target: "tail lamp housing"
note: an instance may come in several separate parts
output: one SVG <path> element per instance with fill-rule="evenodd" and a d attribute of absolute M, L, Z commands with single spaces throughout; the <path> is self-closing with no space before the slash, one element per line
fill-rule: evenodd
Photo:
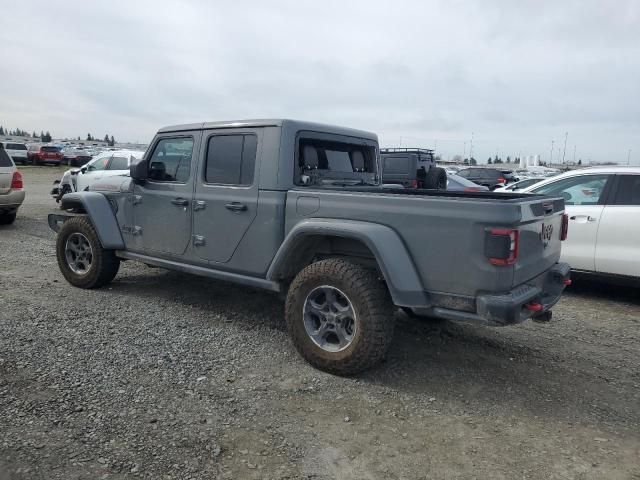
<path fill-rule="evenodd" d="M 19 190 L 23 189 L 23 179 L 22 175 L 19 171 L 15 171 L 13 174 L 10 188 L 12 189 Z"/>
<path fill-rule="evenodd" d="M 500 266 L 506 266 L 515 264 L 518 256 L 519 240 L 519 231 L 515 229 L 495 228 L 489 228 L 486 232 L 485 252 L 489 262 L 493 265 Z"/>

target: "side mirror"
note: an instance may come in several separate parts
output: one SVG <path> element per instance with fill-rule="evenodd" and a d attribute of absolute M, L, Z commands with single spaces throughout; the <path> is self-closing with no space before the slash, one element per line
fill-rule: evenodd
<path fill-rule="evenodd" d="M 565 201 L 566 202 L 568 202 L 572 200 L 572 195 L 569 193 L 565 191 L 566 192 L 562 192 L 562 194 L 561 194 Z"/>
<path fill-rule="evenodd" d="M 136 163 L 132 163 L 129 169 L 131 178 L 137 183 L 143 183 L 147 180 L 148 176 L 148 171 L 147 164 L 146 160 L 142 159 Z"/>
<path fill-rule="evenodd" d="M 82 174 L 86 173 L 87 169 L 88 168 L 83 166 L 80 170 Z"/>

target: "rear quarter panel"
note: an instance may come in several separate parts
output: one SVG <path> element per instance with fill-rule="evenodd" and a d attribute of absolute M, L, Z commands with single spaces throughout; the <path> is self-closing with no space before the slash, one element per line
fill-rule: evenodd
<path fill-rule="evenodd" d="M 487 227 L 494 227 L 518 225 L 521 217 L 519 205 L 485 201 L 481 199 L 455 199 L 447 197 L 424 197 L 405 195 L 390 195 L 354 192 L 328 192 L 301 189 L 288 192 L 285 232 L 289 232 L 297 222 L 305 218 L 335 218 L 365 221 L 382 224 L 390 227 L 399 233 L 418 269 L 424 288 L 429 291 L 469 296 L 481 291 L 504 291 L 510 289 L 514 278 L 514 266 L 498 268 L 488 263 L 484 251 L 484 235 Z M 296 200 L 301 196 L 318 198 L 317 209 L 313 212 L 298 210 Z"/>

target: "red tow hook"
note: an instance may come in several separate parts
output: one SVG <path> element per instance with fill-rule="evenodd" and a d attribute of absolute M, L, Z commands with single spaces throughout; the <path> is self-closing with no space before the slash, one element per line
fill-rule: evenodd
<path fill-rule="evenodd" d="M 525 308 L 528 310 L 536 312 L 540 311 L 544 308 L 543 305 L 537 302 L 530 302 L 532 303 L 525 304 L 524 307 Z"/>
<path fill-rule="evenodd" d="M 570 286 L 572 284 L 572 280 L 570 279 L 565 279 L 564 278 L 563 283 L 566 286 Z"/>

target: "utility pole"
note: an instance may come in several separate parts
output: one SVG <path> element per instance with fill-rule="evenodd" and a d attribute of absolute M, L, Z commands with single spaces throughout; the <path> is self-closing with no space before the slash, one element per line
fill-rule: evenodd
<path fill-rule="evenodd" d="M 551 145 L 550 158 L 549 165 L 551 166 L 553 159 L 554 141 L 553 139 L 551 142 Z"/>
<path fill-rule="evenodd" d="M 562 163 L 564 166 L 565 161 L 566 147 L 568 135 L 568 132 L 566 132 L 565 135 L 564 148 L 563 150 Z"/>

